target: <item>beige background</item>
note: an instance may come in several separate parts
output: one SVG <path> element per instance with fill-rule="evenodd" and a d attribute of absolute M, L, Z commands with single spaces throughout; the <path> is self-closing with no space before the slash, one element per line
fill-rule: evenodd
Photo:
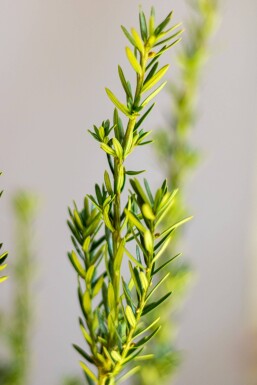
<path fill-rule="evenodd" d="M 111 0 L 107 1 L 67 0 L 0 0 L 0 168 L 6 172 L 0 183 L 6 189 L 1 204 L 1 235 L 12 254 L 11 240 L 12 226 L 8 201 L 11 194 L 18 187 L 30 188 L 39 193 L 43 202 L 38 222 L 40 279 L 35 287 L 37 319 L 33 332 L 33 367 L 30 385 L 56 385 L 61 375 L 78 370 L 78 357 L 69 344 L 81 341 L 77 320 L 79 312 L 75 293 L 76 280 L 65 255 L 70 246 L 68 231 L 65 224 L 67 206 L 74 198 L 81 202 L 84 195 L 92 190 L 94 181 L 101 181 L 104 167 L 101 152 L 85 131 L 94 123 L 98 124 L 112 114 L 112 107 L 105 96 L 104 87 L 108 86 L 119 94 L 117 63 L 127 66 L 124 51 L 125 39 L 120 30 L 121 23 L 129 27 L 137 22 L 138 1 Z M 214 54 L 208 66 L 201 92 L 200 119 L 193 140 L 203 153 L 204 161 L 188 190 L 188 198 L 195 218 L 188 231 L 185 253 L 198 275 L 198 280 L 189 298 L 182 317 L 179 347 L 187 353 L 175 385 L 245 385 L 247 324 L 249 311 L 247 305 L 252 249 L 254 198 L 253 181 L 256 159 L 257 23 L 257 3 L 253 0 L 227 0 L 222 5 L 222 23 L 213 47 Z M 175 21 L 185 20 L 186 14 L 185 3 L 181 1 L 141 1 L 146 11 L 154 3 L 160 19 L 171 9 L 175 9 Z M 158 99 L 158 106 L 151 120 L 152 129 L 164 122 L 169 96 L 164 92 Z M 149 177 L 154 181 L 160 180 L 159 170 L 149 149 L 146 157 L 140 159 L 140 153 L 132 160 L 136 165 L 148 163 L 148 169 L 155 169 Z M 11 284 L 11 279 L 1 291 L 1 302 L 7 302 Z M 173 60 L 174 54 L 166 59 Z"/>

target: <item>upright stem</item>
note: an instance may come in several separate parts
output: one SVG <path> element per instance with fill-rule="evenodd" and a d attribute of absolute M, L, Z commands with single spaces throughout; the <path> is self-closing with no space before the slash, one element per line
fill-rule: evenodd
<path fill-rule="evenodd" d="M 115 230 L 112 235 L 113 243 L 113 254 L 115 259 L 122 238 L 121 231 L 121 204 L 120 200 L 121 190 L 122 187 L 119 182 L 121 169 L 123 168 L 124 158 L 122 160 L 115 156 L 114 163 L 114 192 L 115 196 L 114 201 L 114 222 Z M 145 71 L 148 55 L 147 50 L 144 54 L 140 53 L 140 62 L 142 70 L 141 74 L 137 74 L 137 82 L 134 100 L 134 106 L 136 107 L 139 102 L 145 75 Z M 123 142 L 123 151 L 125 152 L 133 134 L 136 122 L 136 116 L 129 119 Z M 119 294 L 120 278 L 113 276 L 113 283 L 115 296 L 115 300 L 117 305 L 116 319 L 118 325 L 118 316 Z M 136 326 L 129 331 L 126 344 L 122 353 L 122 357 L 124 360 L 131 346 L 136 327 Z M 136 319 L 136 325 L 139 322 L 145 303 L 147 292 L 146 290 L 138 307 Z M 121 363 L 118 363 L 109 375 L 113 378 L 118 374 L 121 367 Z M 106 373 L 103 374 L 99 373 L 99 385 L 104 385 L 108 376 Z"/>
<path fill-rule="evenodd" d="M 113 243 L 113 256 L 115 260 L 121 238 L 121 219 L 120 196 L 121 190 L 120 192 L 121 187 L 119 181 L 119 177 L 122 166 L 123 168 L 123 163 L 120 159 L 116 157 L 114 161 L 114 191 L 115 195 L 114 204 L 114 222 L 115 230 L 112 235 Z M 115 298 L 116 306 L 116 321 L 118 324 L 118 307 L 119 301 L 120 281 L 120 277 L 115 275 L 117 272 L 113 272 L 112 280 Z"/>
<path fill-rule="evenodd" d="M 107 375 L 105 374 L 100 373 L 98 377 L 98 385 L 105 385 L 107 379 Z"/>
<path fill-rule="evenodd" d="M 129 118 L 122 146 L 123 146 L 124 157 L 121 159 L 117 157 L 114 158 L 114 192 L 115 196 L 113 204 L 113 214 L 114 216 L 113 221 L 115 229 L 112 234 L 113 248 L 113 257 L 115 259 L 121 240 L 122 242 L 121 225 L 121 191 L 120 176 L 123 166 L 127 148 L 131 140 L 136 123 L 137 115 Z M 144 307 L 146 303 L 147 294 L 151 284 L 151 276 L 150 272 L 152 268 L 152 264 L 149 265 L 147 271 L 148 286 L 140 299 L 136 313 L 136 325 L 130 329 L 128 336 L 121 355 L 121 361 L 116 363 L 111 372 L 107 373 L 99 370 L 98 377 L 98 385 L 105 385 L 107 380 L 111 380 L 110 384 L 114 385 L 115 377 L 120 371 L 123 364 L 132 345 L 135 332 L 140 321 Z M 137 80 L 136 89 L 134 97 L 134 108 L 138 107 L 145 76 L 147 60 L 148 60 L 148 49 L 145 47 L 145 52 L 140 54 L 140 63 L 142 70 L 141 74 L 137 74 Z M 120 278 L 113 276 L 113 285 L 115 296 L 115 300 L 117 305 L 116 318 L 117 326 L 118 324 L 118 318 L 119 294 Z"/>
<path fill-rule="evenodd" d="M 115 156 L 114 163 L 114 191 L 115 195 L 114 204 L 114 218 L 115 230 L 112 237 L 113 239 L 113 248 L 114 258 L 115 258 L 120 242 L 122 238 L 120 229 L 121 225 L 120 219 L 121 215 L 120 201 L 121 187 L 119 183 L 119 177 L 121 169 L 123 166 L 124 161 Z M 141 54 L 140 62 L 142 69 L 142 73 L 137 75 L 137 83 L 135 95 L 134 99 L 134 103 L 136 103 L 140 96 L 141 91 L 143 84 L 145 74 L 145 70 L 148 54 Z M 123 145 L 123 149 L 125 149 L 133 132 L 136 122 L 136 116 L 129 119 L 126 132 L 124 138 Z M 119 288 L 120 287 L 114 287 L 114 292 L 116 296 L 116 301 L 118 305 L 119 298 Z M 116 282 L 118 286 L 119 286 L 119 282 L 114 278 L 112 282 Z"/>
<path fill-rule="evenodd" d="M 114 218 L 115 230 L 113 233 L 113 245 L 114 259 L 117 252 L 118 247 L 121 239 L 120 228 L 120 189 L 118 185 L 119 176 L 121 167 L 123 167 L 123 164 L 121 160 L 116 157 L 114 163 L 114 191 L 115 195 L 114 204 Z"/>
<path fill-rule="evenodd" d="M 112 376 L 113 375 L 114 376 L 118 374 L 123 364 L 124 359 L 125 360 L 130 348 L 131 348 L 133 341 L 134 335 L 140 321 L 144 307 L 146 303 L 148 291 L 151 285 L 151 275 L 150 273 L 152 269 L 153 264 L 151 262 L 150 265 L 147 269 L 147 274 L 148 286 L 142 296 L 136 312 L 136 321 L 135 326 L 131 327 L 130 331 L 127 337 L 127 340 L 121 355 L 122 359 L 117 363 L 113 370 Z"/>

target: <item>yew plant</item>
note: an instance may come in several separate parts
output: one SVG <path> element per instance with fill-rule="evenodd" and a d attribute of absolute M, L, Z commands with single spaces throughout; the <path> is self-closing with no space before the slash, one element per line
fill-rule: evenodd
<path fill-rule="evenodd" d="M 95 195 L 86 195 L 82 211 L 74 203 L 74 209 L 69 209 L 70 218 L 68 223 L 74 248 L 68 255 L 78 277 L 78 296 L 82 314 L 79 321 L 86 348 L 73 345 L 83 359 L 81 365 L 89 384 L 109 385 L 123 381 L 139 370 L 141 366 L 136 363 L 151 358 L 152 353 L 144 354 L 143 349 L 159 330 L 161 326 L 157 308 L 171 296 L 170 290 L 160 295 L 159 288 L 170 274 L 165 269 L 177 256 L 172 255 L 162 260 L 163 255 L 172 238 L 174 230 L 190 218 L 172 222 L 172 216 L 168 225 L 163 231 L 162 222 L 174 202 L 176 191 L 169 192 L 166 179 L 154 194 L 145 178 L 143 183 L 133 176 L 142 172 L 127 170 L 126 161 L 136 148 L 152 142 L 147 138 L 150 133 L 144 129 L 145 120 L 155 104 L 149 104 L 167 83 L 160 83 L 168 69 L 168 64 L 158 69 L 158 61 L 161 56 L 179 41 L 181 32 L 176 25 L 169 28 L 172 12 L 159 25 L 155 25 L 155 13 L 152 7 L 148 23 L 143 12 L 139 12 L 140 34 L 133 27 L 130 34 L 123 26 L 122 29 L 132 48 L 126 47 L 126 55 L 136 75 L 136 83 L 134 89 L 126 78 L 121 67 L 117 68 L 127 102 L 123 103 L 107 88 L 107 95 L 114 105 L 113 121 L 106 120 L 89 132 L 106 154 L 108 167 L 104 172 L 104 180 L 102 184 L 95 184 Z M 147 316 L 151 311 L 153 319 L 149 324 Z M 130 188 L 126 187 L 129 178 Z"/>
<path fill-rule="evenodd" d="M 1 253 L 1 249 L 3 244 L 1 242 L 0 245 L 0 272 L 4 270 L 7 266 L 7 263 L 6 265 L 5 261 L 8 255 L 8 252 Z M 0 276 L 0 283 L 4 281 L 9 277 L 6 276 Z M 0 198 L 2 195 L 3 191 L 0 191 Z M 0 172 L 0 176 L 2 173 L 3 172 Z"/>

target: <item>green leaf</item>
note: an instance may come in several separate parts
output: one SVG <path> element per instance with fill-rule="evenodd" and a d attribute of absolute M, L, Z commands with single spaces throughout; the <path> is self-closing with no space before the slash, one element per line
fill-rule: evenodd
<path fill-rule="evenodd" d="M 95 383 L 96 385 L 98 382 L 97 378 L 93 372 L 88 368 L 86 364 L 81 361 L 80 360 L 80 365 L 82 369 L 83 369 L 87 376 L 88 375 Z"/>
<path fill-rule="evenodd" d="M 149 20 L 149 31 L 150 35 L 153 35 L 154 33 L 155 25 L 154 27 L 155 21 L 155 11 L 153 7 L 151 8 L 151 12 Z"/>
<path fill-rule="evenodd" d="M 88 236 L 85 238 L 85 242 L 84 240 L 82 248 L 85 253 L 89 251 L 88 250 L 90 245 L 90 240 L 91 240 L 90 236 Z"/>
<path fill-rule="evenodd" d="M 169 244 L 174 231 L 174 230 L 175 229 L 171 230 L 169 234 L 160 241 L 158 245 L 163 241 L 163 243 L 157 254 L 155 255 L 153 259 L 153 263 L 155 263 L 160 257 L 164 252 L 168 246 Z"/>
<path fill-rule="evenodd" d="M 136 217 L 134 214 L 126 209 L 124 210 L 130 222 L 138 228 L 138 230 L 144 233 L 147 230 Z"/>
<path fill-rule="evenodd" d="M 80 322 L 80 328 L 82 332 L 83 336 L 90 346 L 91 344 L 92 346 L 92 339 L 90 335 L 88 334 L 83 325 L 81 321 Z"/>
<path fill-rule="evenodd" d="M 107 154 L 107 160 L 111 171 L 114 176 L 114 168 L 112 159 L 110 155 L 111 154 Z M 117 110 L 116 107 L 115 110 Z"/>
<path fill-rule="evenodd" d="M 3 271 L 7 266 L 7 264 L 2 264 L 4 265 L 0 265 L 0 271 Z"/>
<path fill-rule="evenodd" d="M 173 13 L 173 11 L 171 11 L 168 15 L 163 21 L 164 22 L 161 22 L 155 30 L 154 33 L 157 37 L 158 36 L 168 24 L 170 21 L 172 17 Z"/>
<path fill-rule="evenodd" d="M 160 318 L 159 316 L 156 320 L 155 320 L 150 324 L 146 327 L 135 334 L 134 338 L 138 338 L 138 337 L 146 332 L 152 328 L 155 324 L 159 322 Z"/>
<path fill-rule="evenodd" d="M 74 251 L 70 252 L 72 253 L 68 253 L 68 256 L 73 266 L 77 272 L 81 277 L 85 279 L 86 276 L 86 272 L 82 266 L 80 262 L 78 257 Z"/>
<path fill-rule="evenodd" d="M 123 157 L 123 149 L 119 141 L 114 137 L 112 140 L 113 145 L 115 150 L 116 156 L 121 160 Z"/>
<path fill-rule="evenodd" d="M 103 203 L 103 198 L 101 189 L 99 185 L 97 184 L 95 184 L 95 189 L 96 195 L 99 205 L 102 205 Z"/>
<path fill-rule="evenodd" d="M 109 205 L 106 205 L 103 210 L 103 218 L 106 226 L 113 232 L 115 231 L 115 228 L 114 228 L 110 218 L 109 217 Z"/>
<path fill-rule="evenodd" d="M 114 156 L 116 155 L 115 152 L 111 147 L 104 143 L 101 143 L 100 147 L 108 154 Z"/>
<path fill-rule="evenodd" d="M 124 156 L 126 157 L 131 151 L 132 146 L 133 142 L 133 131 L 131 130 L 129 134 L 128 138 L 126 138 L 126 141 L 124 145 Z"/>
<path fill-rule="evenodd" d="M 138 270 L 134 269 L 133 268 L 133 267 L 130 261 L 129 262 L 129 266 L 131 277 L 132 279 L 138 294 L 140 296 L 142 295 L 141 284 L 140 280 L 138 278 L 140 277 L 137 277 L 135 273 Z"/>
<path fill-rule="evenodd" d="M 129 47 L 126 47 L 126 54 L 129 61 L 134 70 L 140 75 L 142 74 L 142 70 L 141 66 L 137 60 L 135 56 Z"/>
<path fill-rule="evenodd" d="M 148 196 L 151 203 L 151 207 L 154 203 L 154 201 L 152 193 L 150 187 L 146 178 L 144 178 L 144 185 Z"/>
<path fill-rule="evenodd" d="M 162 32 L 163 33 L 160 33 L 158 37 L 159 37 L 159 38 L 164 36 L 168 34 L 174 30 L 182 26 L 182 25 L 181 21 L 180 23 L 178 23 L 174 25 L 167 30 Z"/>
<path fill-rule="evenodd" d="M 162 67 L 159 71 L 146 82 L 142 88 L 142 90 L 141 92 L 143 93 L 147 91 L 151 88 L 158 82 L 160 81 L 167 71 L 169 67 L 169 65 L 165 65 L 167 66 Z"/>
<path fill-rule="evenodd" d="M 148 38 L 148 34 L 147 27 L 146 18 L 144 13 L 141 9 L 139 15 L 140 26 L 140 30 L 142 39 L 146 42 L 147 38 Z"/>
<path fill-rule="evenodd" d="M 119 116 L 118 111 L 115 107 L 114 114 L 114 120 L 116 127 L 117 125 L 118 133 L 119 141 L 123 140 L 124 136 L 124 130 L 122 121 L 120 117 Z M 129 82 L 127 82 L 129 90 L 130 89 Z M 115 132 L 117 131 L 116 129 Z M 130 92 L 132 92 L 131 90 Z"/>
<path fill-rule="evenodd" d="M 91 301 L 90 294 L 88 290 L 86 290 L 83 296 L 83 307 L 86 315 L 89 315 L 91 312 Z"/>
<path fill-rule="evenodd" d="M 131 327 L 135 327 L 137 323 L 133 312 L 131 307 L 128 305 L 127 304 L 125 311 L 126 317 Z"/>
<path fill-rule="evenodd" d="M 147 145 L 153 143 L 153 140 L 148 140 L 150 141 L 140 142 L 139 146 L 140 144 L 140 146 Z"/>
<path fill-rule="evenodd" d="M 129 117 L 131 116 L 129 111 L 127 107 L 119 101 L 115 95 L 107 88 L 105 89 L 108 96 L 115 106 L 122 112 L 127 116 Z"/>
<path fill-rule="evenodd" d="M 124 364 L 129 362 L 133 360 L 141 353 L 144 348 L 137 349 L 137 351 L 135 351 L 134 346 L 131 350 L 133 351 L 133 353 L 127 356 L 125 360 L 123 362 Z"/>
<path fill-rule="evenodd" d="M 103 346 L 103 351 L 107 359 L 112 363 L 114 363 L 114 359 L 113 361 L 112 357 L 109 352 L 105 346 Z"/>
<path fill-rule="evenodd" d="M 145 85 L 154 75 L 158 67 L 159 63 L 157 62 L 156 62 L 149 72 L 147 76 L 144 81 L 143 85 Z"/>
<path fill-rule="evenodd" d="M 145 202 L 142 206 L 142 212 L 144 216 L 145 217 L 150 220 L 153 221 L 155 220 L 155 216 L 150 205 L 146 203 Z"/>
<path fill-rule="evenodd" d="M 101 126 L 98 131 L 99 133 L 99 134 L 101 141 L 103 141 L 105 137 L 105 130 L 103 126 Z"/>
<path fill-rule="evenodd" d="M 119 272 L 121 267 L 122 260 L 124 251 L 125 241 L 123 238 L 120 243 L 116 254 L 114 258 L 114 270 L 115 272 Z"/>
<path fill-rule="evenodd" d="M 137 366 L 135 367 L 130 370 L 125 374 L 121 377 L 117 379 L 117 384 L 127 380 L 129 378 L 133 375 L 140 370 L 140 366 Z"/>
<path fill-rule="evenodd" d="M 87 197 L 99 210 L 100 208 L 100 207 L 98 203 L 94 197 L 92 195 L 88 194 Z"/>
<path fill-rule="evenodd" d="M 142 262 L 140 254 L 140 250 L 137 244 L 136 246 L 136 255 L 137 259 L 141 264 Z"/>
<path fill-rule="evenodd" d="M 145 269 L 143 265 L 135 258 L 133 256 L 125 247 L 125 252 L 127 255 L 131 260 L 132 261 L 140 268 L 143 269 Z"/>
<path fill-rule="evenodd" d="M 6 252 L 1 255 L 0 256 L 0 264 L 4 263 L 4 262 L 6 259 L 8 255 L 8 252 Z M 2 247 L 2 244 L 1 245 Z"/>
<path fill-rule="evenodd" d="M 156 225 L 164 218 L 166 214 L 168 214 L 171 207 L 174 202 L 174 199 L 178 191 L 176 188 L 172 193 L 168 193 L 168 191 L 163 197 L 163 193 L 162 190 L 159 190 L 158 195 L 156 194 L 154 206 L 154 209 L 157 213 L 156 218 L 157 216 Z"/>
<path fill-rule="evenodd" d="M 113 195 L 113 191 L 111 182 L 109 174 L 105 169 L 104 175 L 104 179 L 106 188 L 109 194 L 109 195 Z"/>
<path fill-rule="evenodd" d="M 131 31 L 133 38 L 135 42 L 136 46 L 141 53 L 143 54 L 145 50 L 144 44 L 143 43 L 140 37 L 137 32 L 133 27 L 131 30 Z"/>
<path fill-rule="evenodd" d="M 166 84 L 168 82 L 166 81 L 163 83 L 154 91 L 142 102 L 141 106 L 144 107 L 161 91 Z"/>
<path fill-rule="evenodd" d="M 79 229 L 83 231 L 84 227 L 82 223 L 81 219 L 77 211 L 78 210 L 74 210 L 73 216 L 74 214 L 75 223 Z"/>
<path fill-rule="evenodd" d="M 133 38 L 129 33 L 125 27 L 123 26 L 121 26 L 122 30 L 127 38 L 133 46 L 136 46 L 136 44 Z"/>
<path fill-rule="evenodd" d="M 103 302 L 106 314 L 108 314 L 109 311 L 108 306 L 108 291 L 107 286 L 105 282 L 103 282 L 102 288 L 102 292 Z"/>
<path fill-rule="evenodd" d="M 121 355 L 116 351 L 112 350 L 114 351 L 111 351 L 111 355 L 113 359 L 117 362 L 120 362 L 122 359 Z"/>
<path fill-rule="evenodd" d="M 141 272 L 139 274 L 142 286 L 145 292 L 147 291 L 149 287 L 149 283 L 146 276 L 143 271 L 139 271 Z"/>
<path fill-rule="evenodd" d="M 145 345 L 148 342 L 153 338 L 156 333 L 160 330 L 161 326 L 158 326 L 151 334 L 145 337 L 144 337 L 140 340 L 136 342 L 136 347 Z"/>
<path fill-rule="evenodd" d="M 94 362 L 91 356 L 81 348 L 78 345 L 74 344 L 73 345 L 74 349 L 85 359 L 89 362 L 93 364 Z"/>
<path fill-rule="evenodd" d="M 119 65 L 118 67 L 118 71 L 121 82 L 125 92 L 128 98 L 134 99 L 133 98 L 133 97 L 130 89 L 124 75 L 122 68 Z"/>
<path fill-rule="evenodd" d="M 93 297 L 97 295 L 101 289 L 103 284 L 104 278 L 102 275 L 98 280 L 93 289 L 92 295 Z"/>
<path fill-rule="evenodd" d="M 127 304 L 133 309 L 135 309 L 135 306 L 132 299 L 132 295 L 130 290 L 127 284 L 124 280 L 122 277 L 122 280 L 123 290 L 126 300 Z"/>
<path fill-rule="evenodd" d="M 171 226 L 161 233 L 161 236 L 163 236 L 169 233 L 173 230 L 179 227 L 185 223 L 186 223 L 192 219 L 193 217 L 194 216 L 189 216 L 191 217 L 188 217 L 180 221 L 179 221 Z"/>
<path fill-rule="evenodd" d="M 85 277 L 87 284 L 91 284 L 92 279 L 95 272 L 95 266 L 93 265 L 91 265 L 88 269 L 86 273 L 86 279 Z"/>
<path fill-rule="evenodd" d="M 146 315 L 147 314 L 151 311 L 155 309 L 169 297 L 172 293 L 173 292 L 169 292 L 160 299 L 157 301 L 153 302 L 150 304 L 145 306 L 143 310 L 142 315 Z"/>
<path fill-rule="evenodd" d="M 168 272 L 155 286 L 147 296 L 146 299 L 146 301 L 148 301 L 154 293 L 166 279 L 170 276 L 170 272 Z"/>
<path fill-rule="evenodd" d="M 96 254 L 93 255 L 92 263 L 96 263 L 100 264 L 99 263 L 103 257 L 105 246 L 106 245 L 102 245 L 99 249 Z"/>
<path fill-rule="evenodd" d="M 110 281 L 108 288 L 108 305 L 110 309 L 114 309 L 116 305 L 115 300 L 115 295 L 113 286 L 111 282 Z"/>
<path fill-rule="evenodd" d="M 153 246 L 154 248 L 153 238 L 150 230 L 146 230 L 144 234 L 144 242 L 146 250 L 151 254 L 153 253 Z"/>
<path fill-rule="evenodd" d="M 130 180 L 130 183 L 133 189 L 140 198 L 146 203 L 150 205 L 150 203 L 147 196 L 142 188 L 140 183 L 137 178 L 135 178 Z"/>
<path fill-rule="evenodd" d="M 114 337 L 117 331 L 116 329 L 115 318 L 115 309 L 112 309 L 110 313 L 108 315 L 107 319 L 107 323 L 109 339 L 112 340 Z"/>
<path fill-rule="evenodd" d="M 183 30 L 179 30 L 179 31 L 165 39 L 155 44 L 155 46 L 157 46 L 163 44 L 180 35 L 183 33 Z M 177 42 L 178 39 L 174 42 L 173 43 Z"/>
<path fill-rule="evenodd" d="M 154 358 L 154 354 L 150 354 L 146 355 L 138 356 L 134 359 L 137 361 L 143 361 L 148 360 Z"/>
<path fill-rule="evenodd" d="M 143 253 L 147 261 L 148 257 L 148 254 L 144 246 L 140 241 L 138 238 L 138 237 L 133 228 L 132 229 L 133 238 L 132 236 L 131 239 L 134 239 L 139 247 Z"/>
<path fill-rule="evenodd" d="M 99 212 L 93 219 L 89 226 L 87 227 L 85 232 L 84 232 L 83 236 L 86 237 L 89 235 L 91 235 L 93 237 L 95 232 L 98 232 L 102 224 L 101 222 L 100 224 L 101 218 L 101 213 Z"/>
<path fill-rule="evenodd" d="M 151 106 L 138 121 L 135 126 L 135 130 L 136 129 L 140 126 L 151 111 L 155 104 L 154 102 Z"/>
<path fill-rule="evenodd" d="M 131 176 L 140 174 L 146 171 L 147 170 L 141 170 L 139 171 L 126 171 L 127 176 L 128 175 L 132 175 Z"/>
<path fill-rule="evenodd" d="M 154 270 L 152 275 L 154 275 L 158 273 L 159 272 L 170 263 L 176 258 L 180 256 L 182 254 L 180 253 L 176 255 L 171 258 L 163 264 L 158 268 L 155 270 Z"/>

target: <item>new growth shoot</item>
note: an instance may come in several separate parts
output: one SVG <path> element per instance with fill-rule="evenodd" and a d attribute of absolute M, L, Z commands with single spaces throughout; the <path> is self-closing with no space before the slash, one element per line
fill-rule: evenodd
<path fill-rule="evenodd" d="M 172 12 L 159 24 L 155 25 L 155 14 L 152 8 L 148 22 L 142 10 L 139 15 L 140 25 L 140 32 L 133 28 L 130 33 L 123 26 L 122 29 L 131 47 L 126 47 L 126 56 L 136 75 L 136 84 L 134 90 L 119 65 L 118 73 L 126 98 L 125 103 L 120 101 L 111 90 L 106 89 L 107 95 L 114 105 L 113 121 L 106 120 L 89 132 L 98 143 L 106 155 L 108 167 L 104 172 L 102 185 L 95 184 L 95 194 L 85 196 L 83 210 L 78 209 L 76 203 L 73 210 L 69 209 L 70 218 L 68 223 L 74 248 L 68 255 L 71 262 L 78 276 L 78 294 L 82 315 L 79 320 L 80 326 L 87 348 L 73 345 L 83 359 L 81 365 L 89 384 L 109 385 L 124 381 L 140 369 L 140 361 L 152 358 L 151 354 L 144 355 L 144 348 L 149 340 L 160 330 L 160 320 L 158 316 L 158 307 L 171 296 L 171 292 L 167 291 L 164 295 L 159 295 L 159 288 L 167 278 L 166 266 L 177 256 L 171 255 L 168 259 L 162 260 L 163 255 L 176 229 L 191 218 L 171 223 L 163 230 L 161 224 L 174 202 L 176 191 L 169 192 L 166 180 L 154 194 L 145 178 L 143 184 L 134 176 L 143 172 L 126 169 L 126 161 L 135 149 L 152 142 L 147 138 L 149 133 L 144 127 L 146 118 L 154 106 L 151 102 L 167 83 L 162 81 L 168 69 L 168 64 L 159 69 L 158 59 L 179 41 L 181 32 L 177 25 L 169 27 Z M 149 325 L 146 315 L 151 312 L 155 317 Z M 129 279 L 125 278 L 122 273 L 125 266 L 129 272 Z M 125 193 L 128 178 L 130 183 L 130 189 Z"/>

